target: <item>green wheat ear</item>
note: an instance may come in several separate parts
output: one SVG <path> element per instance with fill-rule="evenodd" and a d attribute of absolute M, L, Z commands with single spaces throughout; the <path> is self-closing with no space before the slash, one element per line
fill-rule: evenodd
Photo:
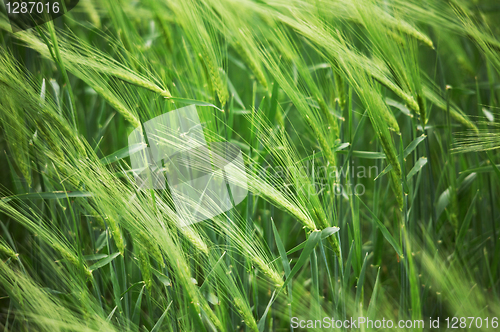
<path fill-rule="evenodd" d="M 261 85 L 267 90 L 268 88 L 268 84 L 263 71 L 261 67 L 256 61 L 254 58 L 248 55 L 248 51 L 244 48 L 240 42 L 241 41 L 237 41 L 233 44 L 235 49 L 249 67 Z"/>
<path fill-rule="evenodd" d="M 11 248 L 3 238 L 0 238 L 0 252 L 1 252 L 8 257 L 13 258 L 11 259 L 17 260 L 19 255 Z"/>
<path fill-rule="evenodd" d="M 32 185 L 31 168 L 29 157 L 28 136 L 27 138 L 28 133 L 25 127 L 26 125 L 24 120 L 13 103 L 10 98 L 8 89 L 0 88 L 3 93 L 2 101 L 0 101 L 0 105 L 5 109 L 5 112 L 0 113 L 0 117 L 4 124 L 5 135 L 11 146 L 11 152 L 14 158 L 14 159 L 29 187 Z"/>
<path fill-rule="evenodd" d="M 377 84 L 363 73 L 346 65 L 346 76 L 349 77 L 351 83 L 357 90 L 364 103 L 367 108 L 369 116 L 375 132 L 380 142 L 388 163 L 392 166 L 391 174 L 390 178 L 392 191 L 395 194 L 399 209 L 403 210 L 403 194 L 400 183 L 402 178 L 402 174 L 401 167 L 393 140 L 385 120 L 384 114 L 389 114 L 390 111 L 379 93 L 375 93 L 378 89 Z"/>
<path fill-rule="evenodd" d="M 139 266 L 141 271 L 142 277 L 145 283 L 148 292 L 150 295 L 153 287 L 152 275 L 150 263 L 149 258 L 147 251 L 143 248 L 142 249 L 141 244 L 137 243 L 136 242 L 137 250 L 136 248 L 138 263 L 139 261 Z"/>

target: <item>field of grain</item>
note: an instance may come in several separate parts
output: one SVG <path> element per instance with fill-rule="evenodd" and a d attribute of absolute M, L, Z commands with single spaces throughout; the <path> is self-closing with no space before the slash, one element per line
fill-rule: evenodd
<path fill-rule="evenodd" d="M 0 10 L 0 331 L 129 331 L 133 332 L 186 331 L 412 331 L 451 330 L 496 331 L 500 312 L 500 7 L 497 0 L 101 0 L 81 0 L 74 9 L 51 22 L 13 33 L 3 2 Z M 204 188 L 177 176 L 200 179 L 197 174 L 212 174 Z M 361 318 L 385 323 L 359 324 Z"/>

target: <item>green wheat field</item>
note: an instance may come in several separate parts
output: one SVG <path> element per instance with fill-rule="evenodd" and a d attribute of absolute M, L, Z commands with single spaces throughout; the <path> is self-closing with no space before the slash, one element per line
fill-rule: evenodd
<path fill-rule="evenodd" d="M 490 0 L 81 0 L 75 8 L 53 21 L 13 34 L 3 1 L 0 7 L 0 331 L 135 331 L 139 332 L 228 331 L 500 331 L 500 2 Z M 148 121 L 186 106 L 196 110 L 207 147 L 226 141 L 241 151 L 240 170 L 223 176 L 227 186 L 242 184 L 248 192 L 240 203 L 197 223 L 182 212 L 170 187 L 141 186 L 135 177 L 129 135 Z M 184 153 L 196 147 L 188 139 L 176 148 Z M 210 162 L 212 154 L 198 156 Z"/>

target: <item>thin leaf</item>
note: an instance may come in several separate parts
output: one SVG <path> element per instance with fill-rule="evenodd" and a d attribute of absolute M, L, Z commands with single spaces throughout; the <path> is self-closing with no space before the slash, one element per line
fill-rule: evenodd
<path fill-rule="evenodd" d="M 124 292 L 119 296 L 122 297 L 126 294 L 133 288 L 138 285 L 145 284 L 145 282 L 144 281 L 141 281 L 137 282 L 133 284 Z"/>
<path fill-rule="evenodd" d="M 359 303 L 361 296 L 364 283 L 366 270 L 368 258 L 368 253 L 366 253 L 365 256 L 360 274 L 358 279 L 356 292 L 355 303 L 355 307 L 357 308 L 359 307 Z"/>
<path fill-rule="evenodd" d="M 479 191 L 477 191 L 470 205 L 466 215 L 463 221 L 458 234 L 456 241 L 456 248 L 459 249 L 463 247 L 463 241 L 468 230 L 471 222 L 475 204 Z"/>
<path fill-rule="evenodd" d="M 144 290 L 146 286 L 144 285 L 141 289 L 140 293 L 137 299 L 135 304 L 133 313 L 132 318 L 131 320 L 134 325 L 138 327 L 139 325 L 140 314 L 141 308 L 142 299 L 144 291 Z"/>
<path fill-rule="evenodd" d="M 160 272 L 155 269 L 152 269 L 153 274 L 163 283 L 165 287 L 171 286 L 171 281 L 167 276 Z M 202 286 L 203 288 L 203 285 Z"/>
<path fill-rule="evenodd" d="M 407 178 L 407 182 L 408 181 L 426 165 L 428 161 L 426 157 L 421 157 L 415 164 L 408 174 L 406 178 Z"/>
<path fill-rule="evenodd" d="M 385 103 L 386 101 L 387 105 L 394 107 L 398 109 L 404 114 L 407 116 L 412 117 L 414 117 L 413 116 L 408 108 L 404 105 L 390 98 L 385 98 Z"/>
<path fill-rule="evenodd" d="M 57 191 L 52 192 L 30 193 L 4 197 L 0 200 L 5 203 L 6 203 L 14 199 L 64 199 L 68 198 L 87 197 L 93 197 L 92 193 L 88 192 L 79 191 L 69 192 Z"/>
<path fill-rule="evenodd" d="M 276 291 L 274 291 L 268 304 L 265 310 L 265 311 L 260 319 L 258 324 L 258 328 L 259 332 L 264 332 L 266 319 L 267 315 L 272 304 L 274 303 Z"/>
<path fill-rule="evenodd" d="M 157 321 L 155 325 L 153 327 L 150 332 L 159 332 L 163 321 L 166 316 L 167 313 L 173 301 L 171 301 L 161 316 Z"/>
<path fill-rule="evenodd" d="M 101 260 L 89 267 L 90 272 L 91 271 L 94 271 L 108 264 L 116 258 L 121 253 L 117 252 L 115 254 L 109 255 L 105 258 Z"/>
<path fill-rule="evenodd" d="M 106 165 L 129 156 L 129 155 L 143 150 L 147 148 L 147 144 L 143 143 L 138 143 L 126 147 L 119 150 L 105 157 L 100 160 L 103 165 Z"/>
<path fill-rule="evenodd" d="M 372 293 L 369 303 L 367 311 L 367 317 L 373 319 L 375 316 L 375 311 L 377 307 L 377 300 L 378 292 L 380 285 L 380 268 L 379 266 L 377 273 L 377 275 L 374 287 Z"/>
<path fill-rule="evenodd" d="M 353 150 L 351 155 L 359 158 L 370 159 L 385 159 L 386 157 L 385 153 L 379 152 L 365 151 L 361 151 Z M 340 150 L 336 153 L 346 154 L 350 152 L 345 150 Z"/>
<path fill-rule="evenodd" d="M 113 316 L 118 307 L 116 305 L 114 308 L 108 316 L 107 315 L 106 321 L 109 322 Z"/>
<path fill-rule="evenodd" d="M 322 232 L 321 231 L 322 235 L 321 239 L 323 240 L 327 238 L 329 236 L 339 231 L 340 230 L 339 228 L 334 226 L 335 227 L 331 227 L 325 228 Z M 291 249 L 287 252 L 287 255 L 289 255 L 304 248 L 307 242 L 307 240 L 303 242 L 295 247 Z"/>
<path fill-rule="evenodd" d="M 222 112 L 224 111 L 215 105 L 207 102 L 192 99 L 173 97 L 171 97 L 167 99 L 170 100 L 181 103 L 199 106 L 204 106 L 211 107 L 215 108 L 220 111 Z"/>
<path fill-rule="evenodd" d="M 419 144 L 424 141 L 426 137 L 425 135 L 421 135 L 414 140 L 405 148 L 404 153 L 404 158 L 405 158 L 412 153 Z M 392 170 L 392 166 L 388 165 L 382 172 L 380 172 L 375 179 L 376 180 L 387 173 Z"/>
<path fill-rule="evenodd" d="M 97 260 L 102 259 L 108 256 L 107 254 L 95 254 L 91 255 L 85 255 L 82 257 L 86 260 Z"/>
<path fill-rule="evenodd" d="M 397 242 L 393 237 L 385 226 L 377 217 L 368 207 L 358 196 L 356 196 L 363 205 L 368 211 L 371 215 L 375 221 L 377 226 L 382 233 L 384 237 L 391 245 L 395 250 L 400 257 L 403 257 L 402 249 L 401 248 Z"/>
<path fill-rule="evenodd" d="M 290 282 L 295 275 L 302 267 L 306 262 L 321 238 L 321 232 L 316 230 L 311 233 L 305 244 L 304 250 L 302 252 L 296 264 L 295 264 L 288 277 L 285 281 L 282 287 L 283 288 Z"/>
<path fill-rule="evenodd" d="M 282 262 L 285 272 L 285 276 L 287 279 L 291 271 L 290 267 L 285 248 L 284 247 L 278 232 L 275 225 L 274 220 L 271 218 L 274 235 L 276 243 Z"/>

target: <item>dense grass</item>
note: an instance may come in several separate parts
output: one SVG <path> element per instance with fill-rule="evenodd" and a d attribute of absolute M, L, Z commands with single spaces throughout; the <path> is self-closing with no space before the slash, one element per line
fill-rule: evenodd
<path fill-rule="evenodd" d="M 366 317 L 372 319 L 425 320 L 440 318 L 444 330 L 446 317 L 497 317 L 500 312 L 500 223 L 499 117 L 500 87 L 500 6 L 497 1 L 303 0 L 189 0 L 145 1 L 83 0 L 69 14 L 36 28 L 13 34 L 5 14 L 0 16 L 0 327 L 8 331 L 289 331 L 292 316 L 307 319 Z M 234 208 L 214 218 L 184 227 L 168 190 L 140 189 L 132 175 L 127 136 L 149 119 L 187 105 L 196 105 L 207 142 L 234 142 L 243 151 L 249 196 Z M 231 175 L 227 181 L 238 184 L 244 174 Z"/>

